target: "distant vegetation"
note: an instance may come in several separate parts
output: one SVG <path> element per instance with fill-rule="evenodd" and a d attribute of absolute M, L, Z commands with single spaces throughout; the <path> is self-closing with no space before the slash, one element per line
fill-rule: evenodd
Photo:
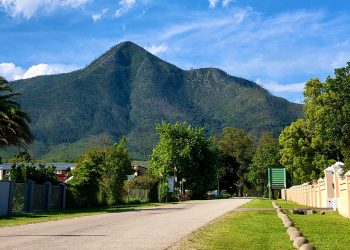
<path fill-rule="evenodd" d="M 34 159 L 42 159 L 52 161 L 74 160 L 84 151 L 93 146 L 100 146 L 103 138 L 107 136 L 114 142 L 126 134 L 130 154 L 133 158 L 146 160 L 157 142 L 157 137 L 154 125 L 162 121 L 175 122 L 186 122 L 196 127 L 205 127 L 205 135 L 219 135 L 224 127 L 233 127 L 243 129 L 253 136 L 258 137 L 265 131 L 272 131 L 276 137 L 282 129 L 293 121 L 302 116 L 302 106 L 271 95 L 259 85 L 245 79 L 231 76 L 219 69 L 207 68 L 184 71 L 156 57 L 132 42 L 124 42 L 114 47 L 83 69 L 66 74 L 43 76 L 12 82 L 11 86 L 23 95 L 15 98 L 32 118 L 31 129 L 34 136 L 34 143 L 30 145 L 29 150 Z M 2 151 L 3 156 L 8 159 L 16 150 Z"/>

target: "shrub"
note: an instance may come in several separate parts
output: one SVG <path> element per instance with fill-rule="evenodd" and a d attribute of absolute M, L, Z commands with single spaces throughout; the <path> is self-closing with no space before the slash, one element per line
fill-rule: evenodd
<path fill-rule="evenodd" d="M 88 207 L 100 205 L 114 205 L 118 203 L 122 203 L 123 191 L 123 185 L 127 174 L 131 173 L 131 163 L 126 146 L 125 138 L 123 138 L 118 142 L 110 147 L 96 148 L 92 149 L 81 156 L 78 161 L 75 168 L 72 172 L 73 176 L 72 180 L 68 182 L 68 188 L 70 191 L 71 201 L 74 203 L 73 206 L 78 207 Z"/>

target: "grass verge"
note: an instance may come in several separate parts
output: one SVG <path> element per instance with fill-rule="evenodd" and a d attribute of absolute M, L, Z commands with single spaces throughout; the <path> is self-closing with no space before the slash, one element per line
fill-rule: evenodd
<path fill-rule="evenodd" d="M 212 223 L 197 231 L 192 234 L 182 242 L 178 249 L 250 249 L 254 250 L 283 249 L 293 249 L 288 237 L 287 233 L 280 220 L 277 216 L 275 211 L 246 211 L 242 212 L 232 212 Z M 244 205 L 245 208 L 272 208 L 271 201 L 267 199 L 254 199 L 254 200 Z"/>
<path fill-rule="evenodd" d="M 319 250 L 338 249 L 349 249 L 350 244 L 350 240 L 349 236 L 350 232 L 350 220 L 341 216 L 336 212 L 330 212 L 323 215 L 318 213 L 310 215 L 298 215 L 289 213 L 289 211 L 286 211 L 294 223 L 296 227 L 300 229 L 305 237 Z M 283 200 L 278 200 L 276 203 L 285 209 L 296 208 L 308 208 L 308 206 L 288 201 L 287 205 Z"/>
<path fill-rule="evenodd" d="M 286 204 L 285 200 L 279 199 L 277 201 L 276 199 L 276 204 L 280 206 L 282 206 L 280 207 L 284 209 L 301 208 L 310 208 L 310 207 L 305 205 L 299 204 L 295 202 L 291 201 L 288 201 Z"/>
<path fill-rule="evenodd" d="M 69 218 L 85 216 L 116 212 L 129 211 L 149 207 L 162 206 L 170 203 L 145 203 L 147 204 L 129 205 L 121 205 L 113 207 L 77 209 L 71 209 L 56 211 L 37 213 L 30 213 L 16 214 L 9 216 L 0 216 L 0 227 L 13 226 L 32 223 L 36 223 L 54 220 L 66 219 Z"/>
<path fill-rule="evenodd" d="M 305 237 L 319 250 L 338 249 L 349 249 L 350 243 L 350 220 L 341 216 L 336 212 L 331 212 L 324 215 L 318 214 L 320 213 L 309 215 L 301 215 L 289 214 L 296 227 L 300 229 Z"/>
<path fill-rule="evenodd" d="M 272 205 L 271 200 L 267 198 L 257 198 L 241 206 L 243 208 L 273 208 Z"/>

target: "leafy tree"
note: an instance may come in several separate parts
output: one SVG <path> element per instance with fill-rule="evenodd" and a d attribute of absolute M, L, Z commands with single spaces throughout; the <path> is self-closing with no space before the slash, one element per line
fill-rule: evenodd
<path fill-rule="evenodd" d="M 312 145 L 312 134 L 307 129 L 306 123 L 304 119 L 299 119 L 288 127 L 285 128 L 280 135 L 279 139 L 279 143 L 281 147 L 280 154 L 281 154 L 281 158 L 280 162 L 292 174 L 294 184 L 299 184 L 317 179 L 318 179 L 328 162 L 324 155 L 317 151 Z"/>
<path fill-rule="evenodd" d="M 92 149 L 83 154 L 78 160 L 74 170 L 72 171 L 73 179 L 68 182 L 71 198 L 77 207 L 87 207 L 99 205 L 113 205 L 122 201 L 123 191 L 123 185 L 127 174 L 131 173 L 131 163 L 126 146 L 126 141 L 123 137 L 119 142 L 109 147 L 95 148 Z"/>
<path fill-rule="evenodd" d="M 322 175 L 325 168 L 337 160 L 345 161 L 345 168 L 350 169 L 350 88 L 350 62 L 346 67 L 335 70 L 335 76 L 327 78 L 325 82 L 322 82 L 318 79 L 312 79 L 307 82 L 304 93 L 304 99 L 305 103 L 304 107 L 305 115 L 305 119 L 294 122 L 282 132 L 280 136 L 281 152 L 281 163 L 293 172 L 294 181 L 299 183 L 316 179 Z"/>
<path fill-rule="evenodd" d="M 311 145 L 313 149 L 323 155 L 327 159 L 342 159 L 342 155 L 339 146 L 337 146 L 337 142 L 331 138 L 331 133 L 329 132 L 332 128 L 328 127 L 332 124 L 327 124 L 329 121 L 327 116 L 330 111 L 326 104 L 330 98 L 325 91 L 325 84 L 321 83 L 318 79 L 310 79 L 306 84 L 304 94 L 305 98 L 304 99 L 305 103 L 304 107 L 306 127 L 308 132 L 311 136 Z"/>
<path fill-rule="evenodd" d="M 312 125 L 312 128 L 315 133 L 316 142 L 322 149 L 326 159 L 341 160 L 345 160 L 345 168 L 350 169 L 350 62 L 348 62 L 346 67 L 335 69 L 335 77 L 328 77 L 324 83 L 323 83 L 316 79 L 310 80 L 307 84 L 305 94 L 307 122 Z"/>
<path fill-rule="evenodd" d="M 58 183 L 58 179 L 55 173 L 54 172 L 56 168 L 53 166 L 46 167 L 45 164 L 41 163 L 37 164 L 33 162 L 29 165 L 25 165 L 24 163 L 14 164 L 11 168 L 10 174 L 9 175 L 10 179 L 16 182 L 21 183 L 30 180 L 34 181 L 35 183 L 40 185 L 48 181 L 52 183 L 50 184 L 57 185 Z"/>
<path fill-rule="evenodd" d="M 30 163 L 32 160 L 31 155 L 26 151 L 21 151 L 16 154 L 10 159 L 9 158 L 9 162 L 14 163 Z"/>
<path fill-rule="evenodd" d="M 133 189 L 150 189 L 158 182 L 158 178 L 148 175 L 142 175 L 134 178 L 125 182 L 125 186 L 128 188 Z"/>
<path fill-rule="evenodd" d="M 258 146 L 254 155 L 252 159 L 252 162 L 249 167 L 249 171 L 247 175 L 249 181 L 253 186 L 256 193 L 263 196 L 267 195 L 268 190 L 267 186 L 268 182 L 267 172 L 270 167 L 276 168 L 277 167 L 281 167 L 280 163 L 279 146 L 278 141 L 276 140 L 271 132 L 264 132 L 258 142 Z"/>
<path fill-rule="evenodd" d="M 70 197 L 75 206 L 80 207 L 88 207 L 95 206 L 99 204 L 98 200 L 99 184 L 102 178 L 103 170 L 102 166 L 104 159 L 104 150 L 100 148 L 94 148 L 82 154 L 78 160 L 72 173 L 73 179 L 68 182 L 68 188 L 70 195 Z"/>
<path fill-rule="evenodd" d="M 243 195 L 243 188 L 246 183 L 246 174 L 253 155 L 254 149 L 254 141 L 252 137 L 242 129 L 234 128 L 224 128 L 223 132 L 219 137 L 214 140 L 220 150 L 226 155 L 226 161 L 230 161 L 230 171 L 236 174 L 237 178 L 234 184 L 237 188 L 239 197 Z"/>
<path fill-rule="evenodd" d="M 22 183 L 26 181 L 26 169 L 23 163 L 19 165 L 15 165 L 11 166 L 11 170 L 7 177 L 11 178 L 9 179 L 17 183 Z"/>
<path fill-rule="evenodd" d="M 148 200 L 151 202 L 156 202 L 158 199 L 158 191 L 159 177 L 155 177 L 150 175 L 142 175 L 134 178 L 125 182 L 125 189 L 142 189 L 149 190 L 148 195 Z M 164 192 L 167 193 L 167 190 Z M 165 197 L 163 197 L 164 199 L 165 201 Z"/>
<path fill-rule="evenodd" d="M 210 141 L 204 137 L 204 128 L 195 128 L 185 123 L 180 123 L 172 124 L 165 122 L 163 122 L 155 127 L 159 135 L 159 141 L 155 147 L 150 157 L 150 164 L 149 173 L 163 178 L 163 182 L 166 183 L 166 177 L 175 175 L 180 179 L 186 179 L 186 188 L 192 190 L 192 198 L 202 198 L 206 196 L 206 192 L 211 188 L 215 181 L 216 177 L 215 171 L 216 157 L 210 146 Z"/>
<path fill-rule="evenodd" d="M 13 93 L 12 89 L 4 78 L 0 77 L 0 92 L 4 94 L 0 94 L 0 146 L 7 146 L 14 145 L 19 147 L 23 147 L 27 144 L 32 142 L 32 135 L 29 129 L 28 123 L 30 122 L 30 117 L 26 113 L 22 111 L 19 104 L 12 100 L 13 97 L 20 95 L 19 93 Z"/>
<path fill-rule="evenodd" d="M 212 149 L 215 154 L 217 158 L 217 163 L 215 168 L 216 170 L 216 188 L 218 191 L 218 195 L 223 190 L 224 190 L 232 195 L 236 193 L 237 193 L 236 187 L 235 184 L 238 180 L 238 177 L 235 170 L 239 167 L 237 162 L 235 158 L 226 154 L 219 149 L 217 145 L 217 140 L 219 140 L 215 137 L 211 137 L 212 143 Z"/>
<path fill-rule="evenodd" d="M 99 192 L 99 196 L 100 202 L 106 203 L 108 205 L 113 205 L 122 202 L 123 192 L 123 186 L 127 176 L 132 170 L 131 166 L 131 162 L 126 145 L 126 139 L 123 137 L 119 142 L 105 149 L 104 157 L 104 161 L 102 167 L 102 181 L 99 183 L 100 187 Z"/>

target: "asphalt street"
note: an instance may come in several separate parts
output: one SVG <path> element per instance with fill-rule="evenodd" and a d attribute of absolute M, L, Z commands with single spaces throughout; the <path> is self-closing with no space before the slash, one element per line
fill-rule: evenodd
<path fill-rule="evenodd" d="M 91 216 L 80 217 L 69 219 L 17 226 L 0 228 L 0 249 L 102 249 L 166 249 L 174 245 L 195 230 L 243 204 L 249 201 L 249 199 L 224 199 L 220 200 L 199 201 L 148 208 L 138 210 L 104 214 Z"/>

